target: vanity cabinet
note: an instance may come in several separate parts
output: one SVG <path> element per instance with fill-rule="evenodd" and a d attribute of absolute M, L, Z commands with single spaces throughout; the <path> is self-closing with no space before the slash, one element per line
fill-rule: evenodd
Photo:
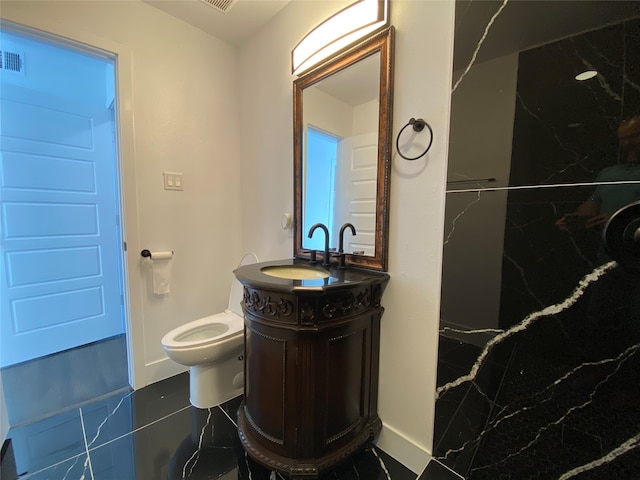
<path fill-rule="evenodd" d="M 253 459 L 270 469 L 282 472 L 294 478 L 315 478 L 323 471 L 350 457 L 374 438 L 381 428 L 377 407 L 380 324 L 383 311 L 379 301 L 389 276 L 373 272 L 361 274 L 361 281 L 326 284 L 327 288 L 311 288 L 314 282 L 306 282 L 308 288 L 302 288 L 305 281 L 276 281 L 280 283 L 299 283 L 285 288 L 281 285 L 253 285 L 245 281 L 243 307 L 245 318 L 245 395 L 238 412 L 238 428 L 243 447 Z"/>

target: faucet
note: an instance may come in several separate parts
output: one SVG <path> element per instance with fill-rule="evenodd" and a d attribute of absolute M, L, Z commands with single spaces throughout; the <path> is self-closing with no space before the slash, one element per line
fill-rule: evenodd
<path fill-rule="evenodd" d="M 328 229 L 324 224 L 320 223 L 315 223 L 310 229 L 308 233 L 308 238 L 312 238 L 314 232 L 317 228 L 321 228 L 324 231 L 325 235 L 324 251 L 323 264 L 325 267 L 329 266 L 329 233 Z"/>
<path fill-rule="evenodd" d="M 339 256 L 339 268 L 345 268 L 345 256 L 343 248 L 344 239 L 343 241 L 344 232 L 346 228 L 350 228 L 352 235 L 355 236 L 356 232 L 355 227 L 350 223 L 344 223 L 340 229 L 339 234 L 339 248 L 338 252 Z"/>

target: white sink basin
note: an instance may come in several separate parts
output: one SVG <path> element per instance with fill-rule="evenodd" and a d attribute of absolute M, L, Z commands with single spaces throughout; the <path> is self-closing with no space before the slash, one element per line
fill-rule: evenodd
<path fill-rule="evenodd" d="M 277 265 L 275 266 L 267 266 L 262 268 L 261 272 L 267 275 L 280 278 L 294 280 L 319 279 L 327 278 L 331 275 L 327 270 L 302 266 L 288 265 Z"/>

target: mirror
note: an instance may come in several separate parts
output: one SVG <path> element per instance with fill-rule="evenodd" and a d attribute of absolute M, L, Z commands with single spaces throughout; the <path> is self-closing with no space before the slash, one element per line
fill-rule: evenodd
<path fill-rule="evenodd" d="M 310 240 L 307 235 L 310 227 L 319 222 L 327 225 L 330 235 L 330 247 L 337 251 L 340 227 L 347 222 L 353 224 L 357 232 L 354 237 L 347 228 L 344 238 L 345 263 L 349 265 L 387 271 L 388 206 L 391 151 L 391 131 L 393 87 L 393 26 L 385 30 L 318 68 L 294 81 L 294 257 L 309 258 L 309 250 L 319 250 L 318 259 L 322 257 L 324 238 L 318 233 Z"/>
<path fill-rule="evenodd" d="M 629 345 L 640 344 L 638 303 L 640 276 L 623 268 L 606 270 L 609 259 L 601 221 L 629 203 L 640 200 L 640 141 L 630 142 L 632 129 L 619 129 L 623 121 L 640 114 L 640 1 L 521 1 L 517 2 L 457 0 L 445 218 L 433 456 L 464 479 L 499 479 L 506 471 L 511 478 L 624 478 L 624 471 L 636 471 L 638 455 L 610 455 L 627 435 L 622 424 L 640 426 L 638 375 L 640 357 L 622 361 Z M 598 74 L 584 77 L 587 70 Z M 610 401 L 623 397 L 629 402 Z"/>

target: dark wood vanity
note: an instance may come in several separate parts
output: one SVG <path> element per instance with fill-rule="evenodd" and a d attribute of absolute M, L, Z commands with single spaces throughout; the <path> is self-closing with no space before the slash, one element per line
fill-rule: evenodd
<path fill-rule="evenodd" d="M 244 449 L 258 463 L 296 479 L 316 478 L 324 471 L 347 459 L 374 439 L 382 426 L 377 411 L 381 307 L 381 297 L 389 279 L 387 269 L 388 211 L 392 143 L 391 130 L 393 95 L 393 61 L 394 27 L 388 27 L 346 50 L 294 81 L 294 255 L 295 259 L 242 266 L 235 270 L 236 277 L 244 286 L 243 308 L 245 319 L 245 395 L 238 412 L 238 430 Z M 377 121 L 360 127 L 375 137 L 375 162 L 367 164 L 376 196 L 368 199 L 367 211 L 360 204 L 354 213 L 347 204 L 334 209 L 331 225 L 325 226 L 326 244 L 320 260 L 330 262 L 329 236 L 338 235 L 337 225 L 352 225 L 352 235 L 359 234 L 363 244 L 372 247 L 366 256 L 361 248 L 340 250 L 339 258 L 348 268 L 312 266 L 309 261 L 318 253 L 302 240 L 311 237 L 319 219 L 313 219 L 306 228 L 303 213 L 318 195 L 307 195 L 304 184 L 309 166 L 303 151 L 303 135 L 309 124 L 339 138 L 358 136 L 366 132 L 331 131 L 333 121 L 328 120 L 324 107 L 314 113 L 314 97 L 309 95 L 325 80 L 347 73 L 337 81 L 372 87 L 371 95 L 358 99 L 366 105 L 378 105 Z M 324 278 L 295 279 L 266 275 L 269 265 L 324 270 Z M 343 183 L 333 187 L 344 194 L 351 188 L 346 174 Z M 341 200 L 334 198 L 326 204 L 339 205 Z M 341 172 L 349 162 L 345 157 L 342 162 Z"/>
<path fill-rule="evenodd" d="M 297 265 L 308 266 L 308 262 L 285 260 L 239 267 L 234 274 L 244 285 L 243 309 L 245 316 L 245 396 L 238 412 L 238 429 L 243 446 L 250 456 L 265 467 L 284 473 L 293 478 L 316 478 L 323 471 L 346 459 L 371 441 L 381 428 L 377 407 L 380 324 L 383 311 L 380 299 L 390 277 L 385 273 L 353 268 L 343 269 L 329 268 L 330 277 L 320 279 L 294 280 L 271 277 L 262 272 L 266 265 Z"/>

